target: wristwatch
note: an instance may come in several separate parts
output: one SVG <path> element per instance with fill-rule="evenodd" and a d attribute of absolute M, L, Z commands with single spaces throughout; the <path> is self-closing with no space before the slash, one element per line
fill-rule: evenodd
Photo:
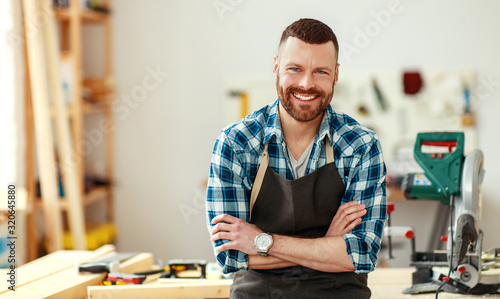
<path fill-rule="evenodd" d="M 254 244 L 256 248 L 257 252 L 260 256 L 268 256 L 267 252 L 270 247 L 272 246 L 273 242 L 272 234 L 270 233 L 265 233 L 263 232 L 256 236 L 254 240 Z"/>

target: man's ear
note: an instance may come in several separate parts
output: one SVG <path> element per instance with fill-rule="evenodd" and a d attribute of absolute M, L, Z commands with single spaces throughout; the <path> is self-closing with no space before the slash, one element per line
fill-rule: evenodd
<path fill-rule="evenodd" d="M 279 59 L 277 55 L 274 56 L 273 70 L 273 74 L 276 79 L 278 76 L 279 63 Z"/>
<path fill-rule="evenodd" d="M 339 70 L 340 64 L 337 63 L 335 71 L 335 78 L 334 85 L 336 85 L 338 81 L 339 75 Z"/>

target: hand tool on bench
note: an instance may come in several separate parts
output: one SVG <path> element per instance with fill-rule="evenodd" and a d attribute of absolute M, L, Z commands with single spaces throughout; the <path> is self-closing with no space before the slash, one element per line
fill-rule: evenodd
<path fill-rule="evenodd" d="M 184 276 L 181 278 L 206 278 L 206 269 L 207 261 L 200 259 L 175 259 L 169 261 L 170 277 L 179 277 L 178 273 L 185 270 L 198 270 L 199 275 L 195 276 L 185 277 Z"/>
<path fill-rule="evenodd" d="M 77 265 L 78 272 L 100 273 L 107 272 L 107 273 L 112 272 L 119 272 L 119 266 L 120 262 L 124 261 L 138 254 L 137 251 L 133 253 L 118 253 L 112 256 L 96 261 Z"/>
<path fill-rule="evenodd" d="M 146 280 L 147 276 L 152 275 L 161 274 L 165 275 L 170 273 L 166 271 L 166 267 L 164 267 L 163 261 L 159 260 L 160 269 L 146 271 L 140 272 L 136 272 L 132 274 L 128 274 L 116 272 L 112 272 L 108 273 L 107 278 L 103 283 L 105 285 L 115 285 L 136 284 L 142 284 Z"/>
<path fill-rule="evenodd" d="M 142 284 L 146 278 L 146 275 L 128 274 L 113 272 L 112 272 L 108 274 L 107 281 L 111 283 L 112 284 L 116 284 L 120 282 L 127 284 Z"/>
<path fill-rule="evenodd" d="M 158 258 L 157 263 L 158 269 L 148 270 L 150 271 L 135 272 L 132 274 L 137 275 L 142 275 L 146 276 L 160 274 L 163 276 L 170 276 L 170 268 L 164 264 L 163 260 L 159 259 Z"/>

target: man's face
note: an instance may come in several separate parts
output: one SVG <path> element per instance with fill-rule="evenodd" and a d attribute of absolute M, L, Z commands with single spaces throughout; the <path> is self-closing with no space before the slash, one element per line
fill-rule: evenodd
<path fill-rule="evenodd" d="M 273 72 L 277 80 L 276 85 L 279 98 L 281 104 L 287 113 L 297 121 L 306 122 L 313 120 L 322 115 L 325 110 L 330 103 L 333 96 L 334 87 L 338 79 L 338 67 L 335 48 L 332 41 L 322 44 L 309 44 L 291 36 L 281 47 L 279 53 L 279 57 L 275 56 Z"/>

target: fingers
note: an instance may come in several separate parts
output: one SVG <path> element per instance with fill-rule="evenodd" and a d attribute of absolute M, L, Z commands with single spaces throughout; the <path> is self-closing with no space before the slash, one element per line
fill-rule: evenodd
<path fill-rule="evenodd" d="M 342 234 L 346 234 L 350 232 L 353 229 L 360 224 L 362 220 L 361 218 L 358 218 L 353 221 L 344 229 Z"/>
<path fill-rule="evenodd" d="M 351 211 L 344 216 L 344 222 L 348 223 L 352 222 L 357 219 L 360 219 L 361 221 L 361 217 L 365 215 L 367 213 L 366 209 L 363 208 L 362 210 L 357 210 Z"/>
<path fill-rule="evenodd" d="M 339 208 L 339 210 L 344 209 L 358 205 L 360 203 L 357 201 L 349 201 L 349 202 L 342 204 Z"/>
<path fill-rule="evenodd" d="M 214 225 L 210 232 L 212 242 L 222 240 L 223 244 L 215 248 L 217 252 L 220 252 L 232 249 L 240 251 L 249 254 L 249 253 L 256 254 L 254 243 L 255 236 L 262 232 L 258 227 L 243 220 L 236 217 L 225 214 L 219 215 L 213 218 L 211 222 Z"/>
<path fill-rule="evenodd" d="M 212 219 L 211 223 L 214 224 L 221 222 L 233 223 L 240 219 L 236 217 L 226 214 L 222 214 L 217 216 Z"/>
<path fill-rule="evenodd" d="M 342 235 L 350 232 L 354 228 L 361 223 L 363 216 L 367 213 L 365 204 L 360 204 L 356 201 L 352 201 L 344 204 L 340 206 L 332 221 L 329 229 L 326 235 Z"/>
<path fill-rule="evenodd" d="M 339 214 L 342 216 L 346 216 L 364 210 L 366 206 L 364 204 L 360 204 L 356 201 L 351 201 L 340 206 L 337 212 L 337 214 Z"/>
<path fill-rule="evenodd" d="M 215 240 L 220 240 L 225 239 L 230 240 L 231 238 L 231 234 L 228 232 L 217 232 L 219 233 L 212 234 L 210 240 L 213 242 L 217 241 Z"/>
<path fill-rule="evenodd" d="M 215 247 L 215 249 L 217 252 L 221 252 L 233 249 L 234 250 L 239 250 L 238 246 L 238 242 L 234 241 L 230 241 L 232 242 L 225 243 L 217 247 Z"/>
<path fill-rule="evenodd" d="M 220 246 L 216 247 L 215 246 L 215 250 L 220 253 L 221 252 L 231 249 L 229 248 L 228 248 L 224 245 L 229 244 L 231 243 L 227 243 Z"/>
<path fill-rule="evenodd" d="M 243 222 L 243 220 L 233 216 L 225 214 L 221 214 L 213 218 L 211 222 L 211 223 L 216 225 L 211 229 L 210 233 L 212 236 L 218 233 L 223 231 L 238 230 L 239 226 L 233 224 L 237 224 Z"/>
<path fill-rule="evenodd" d="M 219 215 L 214 217 L 211 223 L 216 225 L 210 231 L 211 238 L 210 239 L 212 243 L 218 240 L 227 240 L 229 241 L 215 248 L 216 252 L 222 252 L 231 249 L 236 245 L 233 241 L 234 235 L 230 232 L 233 228 L 231 223 L 228 223 L 228 221 L 233 221 L 232 216 L 228 215 Z"/>
<path fill-rule="evenodd" d="M 211 223 L 216 225 L 212 228 L 210 232 L 211 236 L 212 236 L 222 231 L 229 231 L 231 227 L 230 224 L 231 224 L 235 223 L 238 218 L 226 214 L 222 214 L 213 218 L 211 222 Z"/>
<path fill-rule="evenodd" d="M 345 219 L 350 222 L 359 217 L 362 217 L 366 212 L 365 205 L 363 204 L 359 204 L 355 201 L 353 201 L 344 204 L 340 206 L 334 218 L 341 219 Z"/>
<path fill-rule="evenodd" d="M 225 231 L 229 231 L 230 229 L 230 224 L 222 223 L 217 223 L 212 229 L 210 233 L 213 235 L 219 232 Z"/>

